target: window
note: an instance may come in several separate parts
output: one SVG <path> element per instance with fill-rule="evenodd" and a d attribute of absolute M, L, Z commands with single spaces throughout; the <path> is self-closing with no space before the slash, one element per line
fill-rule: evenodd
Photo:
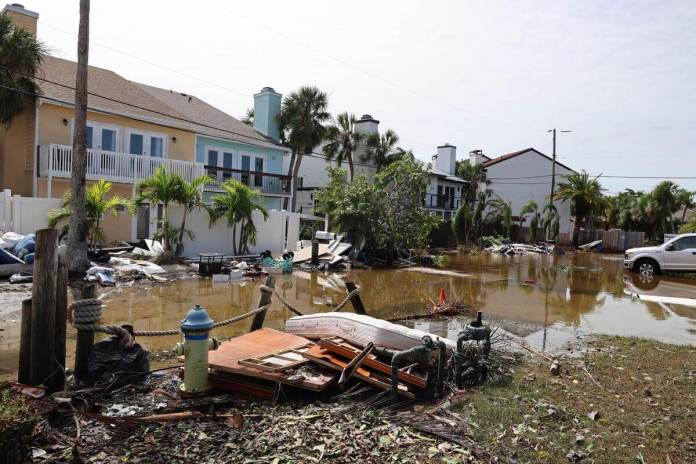
<path fill-rule="evenodd" d="M 696 248 L 696 236 L 691 236 L 689 237 L 685 237 L 678 240 L 672 243 L 675 251 L 682 250 L 692 249 Z"/>
<path fill-rule="evenodd" d="M 130 134 L 129 141 L 129 153 L 135 155 L 143 155 L 144 141 L 143 135 L 139 134 Z"/>
<path fill-rule="evenodd" d="M 93 129 L 91 126 L 87 126 L 86 129 L 86 148 L 90 149 L 93 148 Z"/>
<path fill-rule="evenodd" d="M 260 173 L 263 172 L 263 158 L 257 158 L 259 157 L 255 158 L 255 171 Z M 262 187 L 263 185 L 263 176 L 259 175 L 255 175 L 254 184 L 254 186 L 258 187 Z"/>
<path fill-rule="evenodd" d="M 227 170 L 231 170 L 232 168 L 233 161 L 233 157 L 232 153 L 223 153 L 223 168 L 226 168 L 225 169 L 222 173 L 223 181 L 226 181 L 232 177 L 232 172 Z"/>
<path fill-rule="evenodd" d="M 166 136 L 163 134 L 151 133 L 143 131 L 131 129 L 128 129 L 126 135 L 126 142 L 129 154 L 143 156 L 149 156 L 158 158 L 162 158 L 166 157 L 167 144 L 166 143 Z"/>
<path fill-rule="evenodd" d="M 208 174 L 213 178 L 217 179 L 217 175 L 218 171 L 217 169 L 218 163 L 218 151 L 214 150 L 208 150 L 207 157 L 207 164 Z"/>
<path fill-rule="evenodd" d="M 162 137 L 154 136 L 150 136 L 150 156 L 162 158 L 164 155 L 164 140 Z"/>
<path fill-rule="evenodd" d="M 249 185 L 250 181 L 250 176 L 248 172 L 250 171 L 250 156 L 246 155 L 242 155 L 241 160 L 241 170 L 243 171 L 247 171 L 241 174 L 241 182 L 247 185 Z"/>

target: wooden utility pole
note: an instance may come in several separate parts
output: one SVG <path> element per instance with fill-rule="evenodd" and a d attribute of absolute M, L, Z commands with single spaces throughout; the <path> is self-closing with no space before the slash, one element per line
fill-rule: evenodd
<path fill-rule="evenodd" d="M 89 266 L 87 237 L 88 239 L 88 226 L 85 202 L 85 179 L 87 162 L 86 141 L 86 127 L 88 96 L 88 63 L 89 41 L 89 20 L 90 0 L 80 0 L 80 15 L 78 39 L 78 57 L 75 92 L 75 120 L 73 138 L 71 191 L 71 211 L 68 241 L 68 268 L 71 273 L 84 273 Z"/>
<path fill-rule="evenodd" d="M 49 381 L 56 371 L 54 357 L 55 352 L 56 296 L 57 284 L 56 280 L 58 268 L 57 264 L 57 229 L 41 229 L 36 232 L 36 241 L 32 293 L 31 328 L 31 349 L 30 384 L 37 385 Z"/>
<path fill-rule="evenodd" d="M 554 201 L 555 181 L 556 159 L 556 128 L 552 129 L 553 137 L 552 135 L 553 140 L 552 145 L 552 160 L 553 158 L 552 167 L 551 189 L 550 196 L 550 203 L 552 206 Z"/>

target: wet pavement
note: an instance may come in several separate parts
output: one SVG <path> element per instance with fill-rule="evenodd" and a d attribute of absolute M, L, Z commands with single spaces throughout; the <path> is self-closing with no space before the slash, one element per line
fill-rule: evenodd
<path fill-rule="evenodd" d="M 542 350 L 553 351 L 577 335 L 602 334 L 646 337 L 669 343 L 696 344 L 696 308 L 678 305 L 643 302 L 631 297 L 630 293 L 646 293 L 664 296 L 696 298 L 696 280 L 676 277 L 643 277 L 623 271 L 622 255 L 581 254 L 559 257 L 537 255 L 508 257 L 483 253 L 476 255 L 445 255 L 443 269 L 357 270 L 346 273 L 312 273 L 297 270 L 291 275 L 277 276 L 276 286 L 290 303 L 307 313 L 329 311 L 346 296 L 344 281 L 352 281 L 361 287 L 361 296 L 370 316 L 388 318 L 423 313 L 438 297 L 440 288 L 444 288 L 449 298 L 458 299 L 475 310 L 481 310 L 489 321 L 527 339 L 530 344 Z M 194 278 L 154 287 L 104 289 L 104 322 L 112 324 L 131 324 L 138 330 L 175 329 L 188 310 L 196 303 L 205 307 L 216 321 L 256 308 L 261 279 L 239 283 L 214 283 L 210 280 Z M 9 310 L 9 316 L 0 321 L 0 371 L 15 371 L 19 339 L 19 311 Z M 468 318 L 432 321 L 422 320 L 413 323 L 417 328 L 453 338 Z M 267 326 L 279 329 L 292 314 L 275 299 L 266 319 Z M 177 336 L 138 339 L 149 350 L 169 349 L 179 340 Z M 224 338 L 245 332 L 251 322 L 247 320 L 215 331 L 215 337 Z M 68 331 L 68 356 L 73 355 L 75 334 L 71 326 Z"/>

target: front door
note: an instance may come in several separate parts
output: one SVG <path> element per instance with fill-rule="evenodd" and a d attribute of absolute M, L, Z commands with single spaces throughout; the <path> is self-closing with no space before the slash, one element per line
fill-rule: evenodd
<path fill-rule="evenodd" d="M 696 236 L 687 236 L 674 241 L 667 248 L 664 253 L 664 261 L 666 269 L 685 270 L 691 270 L 696 269 Z"/>

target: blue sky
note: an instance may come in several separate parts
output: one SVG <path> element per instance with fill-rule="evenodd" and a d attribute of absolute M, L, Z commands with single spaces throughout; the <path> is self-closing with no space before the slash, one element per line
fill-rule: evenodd
<path fill-rule="evenodd" d="M 696 2 L 646 1 L 436 1 L 353 1 L 344 3 L 319 1 L 141 1 L 125 0 L 117 2 L 92 1 L 90 64 L 111 69 L 130 79 L 193 94 L 238 117 L 252 104 L 252 94 L 269 84 L 284 95 L 304 84 L 314 84 L 329 93 L 332 112 L 369 113 L 381 121 L 380 129 L 392 128 L 401 136 L 401 144 L 426 161 L 445 141 L 457 145 L 460 158 L 474 148 L 495 156 L 530 146 L 551 154 L 550 127 L 574 131 L 558 137 L 559 160 L 577 170 L 584 169 L 594 174 L 645 176 L 696 176 Z M 26 8 L 39 12 L 39 35 L 57 56 L 75 59 L 78 0 L 24 0 Z M 648 189 L 658 180 L 602 179 L 610 193 L 626 187 Z M 696 180 L 684 180 L 679 183 L 696 191 Z"/>

